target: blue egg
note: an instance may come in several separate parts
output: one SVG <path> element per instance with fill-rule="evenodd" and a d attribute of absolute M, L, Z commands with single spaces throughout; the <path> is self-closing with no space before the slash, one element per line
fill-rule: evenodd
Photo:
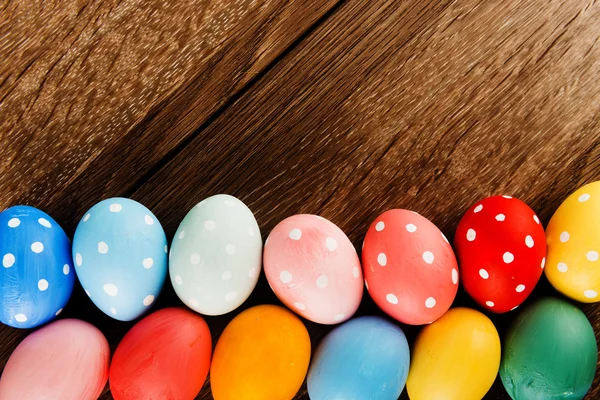
<path fill-rule="evenodd" d="M 30 206 L 14 206 L 0 213 L 0 255 L 2 262 L 0 269 L 0 322 L 16 328 L 32 328 L 43 324 L 55 318 L 67 303 L 73 290 L 75 275 L 72 267 L 71 248 L 69 239 L 57 222 L 44 212 Z"/>
<path fill-rule="evenodd" d="M 403 331 L 397 326 L 380 317 L 366 316 L 354 319 L 336 328 L 327 335 L 318 347 L 311 364 L 307 379 L 308 393 L 311 400 L 335 400 L 339 399 L 350 400 L 394 400 L 398 399 L 405 385 L 410 363 L 409 347 Z"/>
<path fill-rule="evenodd" d="M 100 202 L 92 207 L 83 217 L 78 225 L 74 236 L 72 253 L 78 278 L 86 293 L 100 310 L 117 320 L 130 321 L 145 313 L 155 301 L 161 291 L 167 272 L 167 242 L 163 228 L 152 212 L 140 203 L 126 198 L 112 198 Z"/>

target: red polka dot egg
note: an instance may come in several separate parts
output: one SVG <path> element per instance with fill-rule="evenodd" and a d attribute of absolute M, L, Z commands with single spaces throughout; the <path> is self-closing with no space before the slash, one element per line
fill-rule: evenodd
<path fill-rule="evenodd" d="M 361 301 L 363 290 L 363 282 L 359 259 L 355 249 L 343 231 L 330 221 L 315 215 L 302 214 L 290 217 L 280 222 L 270 233 L 265 244 L 264 253 L 264 270 L 270 286 L 279 299 L 289 308 L 308 320 L 323 324 L 335 324 L 349 319 L 356 311 Z"/>
<path fill-rule="evenodd" d="M 461 280 L 465 289 L 476 302 L 487 310 L 498 313 L 507 312 L 519 306 L 533 290 L 541 275 L 545 264 L 546 248 L 545 233 L 535 212 L 525 203 L 509 196 L 493 196 L 482 200 L 473 205 L 465 214 L 458 225 L 455 237 L 455 245 L 461 269 Z"/>
<path fill-rule="evenodd" d="M 417 325 L 430 323 L 441 317 L 450 307 L 457 293 L 459 276 L 457 262 L 452 249 L 445 236 L 434 224 L 424 217 L 414 212 L 401 209 L 394 209 L 381 214 L 371 225 L 366 235 L 363 248 L 362 257 L 365 279 L 368 291 L 374 301 L 382 310 L 395 319 L 406 324 Z"/>

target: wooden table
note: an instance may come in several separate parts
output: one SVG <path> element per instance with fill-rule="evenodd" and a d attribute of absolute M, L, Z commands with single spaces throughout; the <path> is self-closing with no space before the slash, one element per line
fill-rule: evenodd
<path fill-rule="evenodd" d="M 295 213 L 317 213 L 340 225 L 358 249 L 371 220 L 389 208 L 409 208 L 429 218 L 451 237 L 462 214 L 474 201 L 492 194 L 511 194 L 529 203 L 545 225 L 558 205 L 578 186 L 600 179 L 600 4 L 590 0 L 527 1 L 485 0 L 312 0 L 300 1 L 234 0 L 176 0 L 0 0 L 0 206 L 27 204 L 42 208 L 56 219 L 71 236 L 84 211 L 103 198 L 118 196 L 131 197 L 149 207 L 159 218 L 170 238 L 187 211 L 203 198 L 222 192 L 239 197 L 254 211 L 264 238 L 277 222 Z M 91 321 L 105 333 L 113 349 L 132 324 L 116 322 L 96 309 L 78 286 L 63 315 Z M 0 331 L 0 369 L 27 332 L 1 326 Z M 255 292 L 243 307 L 276 301 L 263 275 Z M 215 339 L 233 315 L 207 318 Z M 331 328 L 307 322 L 314 346 Z M 155 308 L 179 303 L 169 283 Z M 600 307 L 590 304 L 583 308 L 600 334 Z M 499 379 L 485 399 L 507 399 Z M 366 295 L 359 314 L 381 314 Z M 494 316 L 501 334 L 513 315 Z M 600 379 L 598 375 L 588 399 L 600 398 Z M 544 280 L 532 296 L 553 291 Z M 208 381 L 198 399 L 211 399 Z M 474 306 L 463 293 L 456 303 Z M 307 399 L 305 386 L 296 398 Z M 411 340 L 418 329 L 406 328 Z M 111 399 L 107 388 L 101 399 Z"/>

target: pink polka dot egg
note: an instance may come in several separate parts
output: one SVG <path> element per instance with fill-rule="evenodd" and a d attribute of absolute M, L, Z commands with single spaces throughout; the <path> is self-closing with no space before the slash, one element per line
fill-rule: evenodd
<path fill-rule="evenodd" d="M 350 318 L 356 311 L 362 298 L 363 282 L 360 261 L 354 247 L 342 230 L 330 221 L 315 215 L 302 214 L 290 217 L 278 223 L 268 236 L 264 250 L 264 270 L 270 286 L 279 299 L 289 308 L 308 320 L 323 324 L 337 324 Z"/>
<path fill-rule="evenodd" d="M 420 325 L 430 323 L 441 317 L 450 307 L 457 293 L 459 278 L 457 262 L 451 246 L 445 236 L 434 224 L 424 217 L 414 212 L 401 209 L 394 209 L 383 213 L 372 223 L 366 235 L 363 247 L 362 257 L 366 286 L 374 301 L 383 311 L 400 322 L 413 325 Z"/>

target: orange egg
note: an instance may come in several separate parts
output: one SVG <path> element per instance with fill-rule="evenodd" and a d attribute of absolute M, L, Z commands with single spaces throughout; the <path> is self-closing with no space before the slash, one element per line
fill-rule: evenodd
<path fill-rule="evenodd" d="M 272 305 L 259 305 L 251 308 L 236 316 L 224 330 L 216 346 L 211 367 L 210 377 L 212 393 L 215 400 L 288 400 L 293 398 L 303 383 L 309 366 L 311 347 L 309 335 L 301 320 L 289 311 L 281 307 Z"/>

